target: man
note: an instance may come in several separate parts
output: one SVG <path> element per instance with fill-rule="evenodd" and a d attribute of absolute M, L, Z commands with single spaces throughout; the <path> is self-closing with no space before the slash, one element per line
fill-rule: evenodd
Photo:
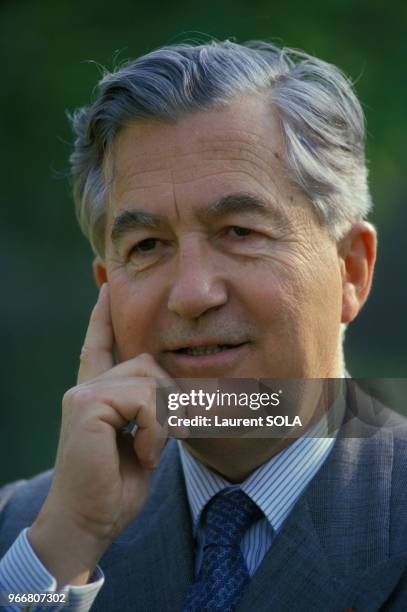
<path fill-rule="evenodd" d="M 369 294 L 376 253 L 376 230 L 364 220 L 371 206 L 366 179 L 363 114 L 349 82 L 335 67 L 307 55 L 263 43 L 240 45 L 226 41 L 197 46 L 183 45 L 159 49 L 103 77 L 97 100 L 72 118 L 77 139 L 72 159 L 75 199 L 80 223 L 95 252 L 94 273 L 100 291 L 83 346 L 77 386 L 65 393 L 55 470 L 2 489 L 0 584 L 3 593 L 59 592 L 61 608 L 80 610 L 92 609 L 105 611 L 244 610 L 405 610 L 407 605 L 405 484 L 406 480 L 405 424 L 349 385 L 344 425 L 334 438 L 322 437 L 324 417 L 311 419 L 312 435 L 280 440 L 248 437 L 167 439 L 154 414 L 157 381 L 192 378 L 334 379 L 343 377 L 342 329 L 356 317 Z M 122 430 L 131 420 L 138 426 L 131 436 Z M 380 423 L 363 416 L 378 413 Z"/>

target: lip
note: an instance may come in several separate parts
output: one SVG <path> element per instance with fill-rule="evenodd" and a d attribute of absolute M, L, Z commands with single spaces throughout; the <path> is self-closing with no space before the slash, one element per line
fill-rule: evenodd
<path fill-rule="evenodd" d="M 220 338 L 206 338 L 208 339 L 192 340 L 188 341 L 188 344 L 177 344 L 173 346 L 168 347 L 165 352 L 173 352 L 178 351 L 185 348 L 197 348 L 202 347 L 220 345 L 218 346 L 227 345 L 234 345 L 238 346 L 246 343 L 245 339 L 231 341 L 230 339 Z"/>
<path fill-rule="evenodd" d="M 245 342 L 235 347 L 229 348 L 213 354 L 196 356 L 180 353 L 173 351 L 165 351 L 163 354 L 165 365 L 174 377 L 180 378 L 191 376 L 203 377 L 213 375 L 219 372 L 229 371 L 238 364 L 241 359 L 249 350 L 249 343 Z M 196 344 L 193 346 L 207 346 L 211 343 L 206 343 Z"/>

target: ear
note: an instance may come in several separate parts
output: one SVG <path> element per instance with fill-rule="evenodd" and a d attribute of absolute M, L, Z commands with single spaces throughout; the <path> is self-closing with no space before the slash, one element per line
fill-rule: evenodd
<path fill-rule="evenodd" d="M 376 259 L 377 237 L 376 230 L 370 223 L 364 222 L 358 222 L 353 224 L 349 232 L 339 241 L 338 248 L 338 252 L 341 262 L 342 288 L 342 314 L 341 323 L 348 323 L 355 319 L 365 302 L 369 294 L 372 282 L 373 272 Z"/>
<path fill-rule="evenodd" d="M 103 283 L 107 282 L 107 273 L 106 268 L 101 258 L 97 256 L 94 260 L 92 265 L 93 271 L 94 276 L 97 287 L 100 288 Z"/>

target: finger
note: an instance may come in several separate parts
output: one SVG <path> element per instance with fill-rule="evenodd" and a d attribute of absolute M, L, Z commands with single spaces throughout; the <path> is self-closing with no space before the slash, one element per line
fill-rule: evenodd
<path fill-rule="evenodd" d="M 168 435 L 167 423 L 160 424 L 157 419 L 155 397 L 155 380 L 143 378 L 136 382 L 132 380 L 114 380 L 104 381 L 104 388 L 98 388 L 100 411 L 102 403 L 105 407 L 110 406 L 115 414 L 107 414 L 104 410 L 102 418 L 117 428 L 118 423 L 122 427 L 124 421 L 133 421 L 136 425 L 133 446 L 140 463 L 147 469 L 152 469 L 158 465 L 160 454 L 166 442 Z"/>
<path fill-rule="evenodd" d="M 103 375 L 103 379 L 130 377 L 142 377 L 153 378 L 165 384 L 174 384 L 173 380 L 165 370 L 159 366 L 152 355 L 148 353 L 143 353 L 135 357 L 122 362 L 113 367 Z"/>
<path fill-rule="evenodd" d="M 157 418 L 156 407 L 156 380 L 147 377 L 107 378 L 99 378 L 79 385 L 70 390 L 65 394 L 63 404 L 63 424 L 72 430 L 72 422 L 80 433 L 86 430 L 94 432 L 103 432 L 107 425 L 118 431 L 131 421 L 137 426 L 134 435 L 133 448 L 141 464 L 148 469 L 153 469 L 158 463 L 161 451 L 166 442 L 168 435 L 168 430 L 166 422 L 160 423 Z"/>
<path fill-rule="evenodd" d="M 97 421 L 103 421 L 116 429 L 120 429 L 130 421 L 138 419 L 138 425 L 146 428 L 155 417 L 155 382 L 151 379 L 126 378 L 128 379 L 117 379 L 90 381 L 77 386 L 67 392 L 64 397 L 63 406 L 69 418 L 74 418 L 80 428 L 88 424 Z M 144 408 L 152 415 L 144 414 L 138 415 L 139 408 Z"/>
<path fill-rule="evenodd" d="M 113 379 L 119 377 L 147 377 L 155 380 L 156 388 L 156 419 L 163 427 L 170 413 L 168 410 L 168 394 L 181 391 L 176 383 L 163 368 L 159 366 L 151 354 L 145 353 L 117 365 L 103 375 L 103 379 Z M 177 411 L 177 416 L 181 419 L 177 425 L 173 426 L 166 425 L 168 434 L 172 437 L 179 438 L 185 438 L 189 436 L 189 429 L 182 424 L 182 419 L 187 417 L 187 411 L 185 407 L 180 406 Z M 135 430 L 131 432 L 135 435 Z"/>
<path fill-rule="evenodd" d="M 112 382 L 119 379 L 133 379 L 137 378 L 141 380 L 150 380 L 155 389 L 167 385 L 171 385 L 171 379 L 165 370 L 158 365 L 151 354 L 145 353 L 123 362 L 115 366 L 103 375 L 100 380 Z M 131 422 L 126 429 L 135 435 L 137 427 Z M 154 401 L 154 406 L 156 418 L 162 422 L 161 412 L 159 416 L 157 409 L 157 403 Z"/>
<path fill-rule="evenodd" d="M 80 358 L 80 365 L 78 375 L 78 382 L 79 384 L 97 377 L 110 369 L 114 366 L 113 351 L 114 334 L 111 320 L 109 290 L 107 283 L 104 283 L 100 290 L 98 299 L 93 309 L 91 316 Z"/>
<path fill-rule="evenodd" d="M 147 428 L 139 426 L 134 436 L 134 440 L 133 444 L 135 452 L 141 464 L 148 469 L 152 469 L 158 466 L 161 452 L 168 438 L 168 433 L 166 425 L 161 426 L 154 417 L 154 419 Z"/>

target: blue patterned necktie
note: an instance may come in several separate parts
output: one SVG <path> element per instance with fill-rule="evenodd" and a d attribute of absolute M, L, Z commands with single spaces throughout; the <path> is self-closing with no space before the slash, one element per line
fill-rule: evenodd
<path fill-rule="evenodd" d="M 240 489 L 223 491 L 214 497 L 207 506 L 205 517 L 205 537 L 201 567 L 196 581 L 189 590 L 183 603 L 182 612 L 232 612 L 240 599 L 243 590 L 250 580 L 249 573 L 240 548 L 241 541 L 245 531 L 263 514 L 257 505 Z"/>

